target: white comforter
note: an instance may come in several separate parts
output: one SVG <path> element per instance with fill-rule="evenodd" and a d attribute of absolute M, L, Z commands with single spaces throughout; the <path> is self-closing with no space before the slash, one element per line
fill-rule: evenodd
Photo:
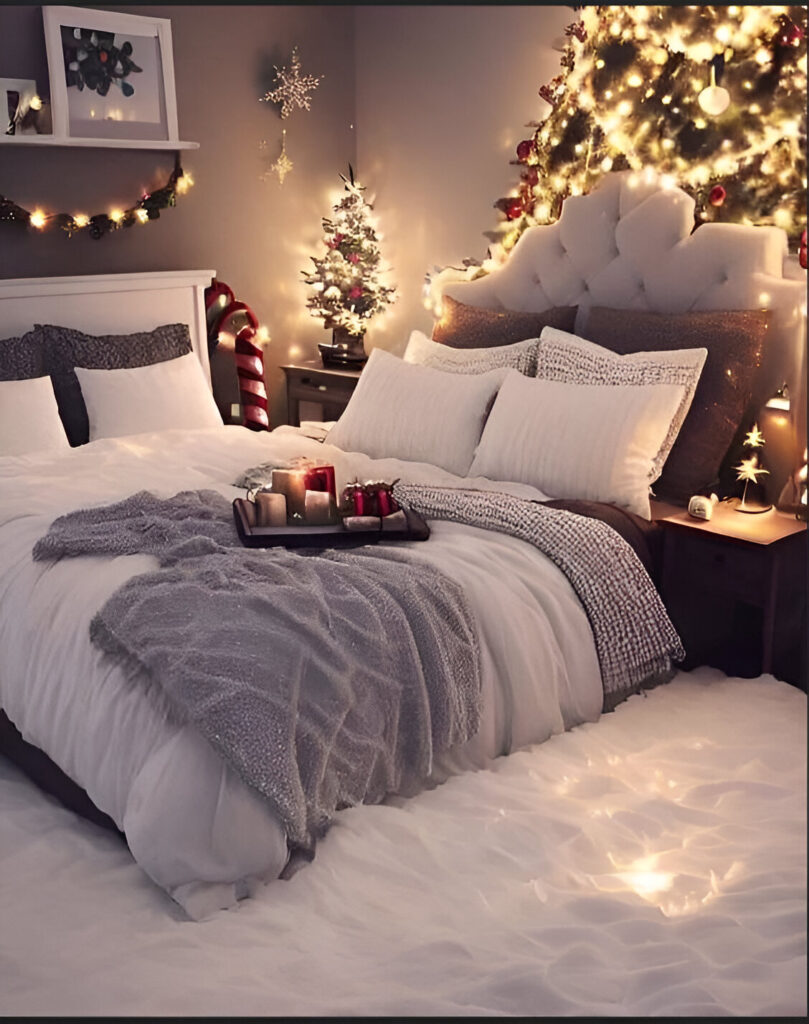
<path fill-rule="evenodd" d="M 142 868 L 195 917 L 229 905 L 259 882 L 277 877 L 288 858 L 284 835 L 264 802 L 237 777 L 193 730 L 172 724 L 161 701 L 125 674 L 89 643 L 89 622 L 106 599 L 131 576 L 155 568 L 148 556 L 67 559 L 55 564 L 32 562 L 30 549 L 56 516 L 78 508 L 115 501 L 143 488 L 165 497 L 188 488 L 212 488 L 231 498 L 244 493 L 230 486 L 243 468 L 271 459 L 306 455 L 335 462 L 339 487 L 350 479 L 405 479 L 415 482 L 500 489 L 528 497 L 545 497 L 529 487 L 459 479 L 435 467 L 345 454 L 286 427 L 264 435 L 233 426 L 205 431 L 173 431 L 100 441 L 60 454 L 0 458 L 0 704 L 28 741 L 43 749 L 125 831 L 129 847 Z M 589 621 L 567 580 L 547 558 L 521 540 L 465 526 L 437 521 L 428 544 L 411 544 L 412 551 L 458 581 L 465 588 L 476 617 L 483 657 L 484 721 L 478 737 L 436 763 L 432 782 L 464 769 L 483 767 L 502 752 L 539 741 L 599 715 L 603 693 Z"/>

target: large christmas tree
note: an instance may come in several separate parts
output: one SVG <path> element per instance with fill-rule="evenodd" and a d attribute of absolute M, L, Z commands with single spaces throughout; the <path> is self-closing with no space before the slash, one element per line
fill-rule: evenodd
<path fill-rule="evenodd" d="M 532 123 L 533 135 L 518 144 L 516 163 L 522 167 L 519 185 L 495 204 L 506 215 L 498 230 L 489 235 L 508 251 L 528 226 L 556 221 L 565 197 L 590 192 L 607 171 L 652 168 L 695 198 L 697 224 L 717 220 L 747 224 L 773 224 L 786 230 L 793 252 L 806 225 L 806 157 L 807 11 L 804 6 L 686 6 L 585 6 L 576 22 L 567 27 L 560 74 L 538 91 L 551 107 L 543 121 Z"/>

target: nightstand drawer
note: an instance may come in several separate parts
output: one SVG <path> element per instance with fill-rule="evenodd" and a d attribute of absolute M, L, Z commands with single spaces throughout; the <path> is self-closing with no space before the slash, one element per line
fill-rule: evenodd
<path fill-rule="evenodd" d="M 676 555 L 678 566 L 677 571 L 680 579 L 702 589 L 735 595 L 739 599 L 759 605 L 764 601 L 770 564 L 770 555 L 766 550 L 747 545 L 741 546 L 706 537 L 679 537 Z"/>
<path fill-rule="evenodd" d="M 309 414 L 309 418 L 337 419 L 348 404 L 359 379 L 360 370 L 346 370 L 324 367 L 320 365 L 287 365 L 281 367 L 286 377 L 288 422 L 295 427 L 300 424 L 300 406 L 301 402 L 320 406 L 320 414 Z"/>
<path fill-rule="evenodd" d="M 302 376 L 289 383 L 289 392 L 300 400 L 311 401 L 318 401 L 326 397 L 347 401 L 353 392 L 355 385 L 354 381 L 348 382 L 325 379 L 316 374 Z"/>

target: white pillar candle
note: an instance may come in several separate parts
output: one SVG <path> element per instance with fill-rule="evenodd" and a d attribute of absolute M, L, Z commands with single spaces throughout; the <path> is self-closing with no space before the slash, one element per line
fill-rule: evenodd
<path fill-rule="evenodd" d="M 333 496 L 326 491 L 305 490 L 305 521 L 307 525 L 327 525 L 336 521 L 336 507 Z"/>
<path fill-rule="evenodd" d="M 305 513 L 305 475 L 302 470 L 288 469 L 274 469 L 271 478 L 272 491 L 286 496 L 287 516 L 288 521 L 303 520 Z"/>
<path fill-rule="evenodd" d="M 287 502 L 285 494 L 263 491 L 256 494 L 257 515 L 257 526 L 262 527 L 285 527 L 287 523 Z"/>

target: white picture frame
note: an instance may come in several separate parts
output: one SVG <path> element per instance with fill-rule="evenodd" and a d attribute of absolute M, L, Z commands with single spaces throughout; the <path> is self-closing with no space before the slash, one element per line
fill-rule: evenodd
<path fill-rule="evenodd" d="M 24 79 L 0 78 L 0 111 L 2 111 L 3 133 L 8 134 L 7 130 L 13 122 L 16 132 L 10 134 L 36 133 L 36 127 L 22 128 L 20 124 L 22 118 L 30 109 L 31 101 L 38 96 L 36 81 Z M 9 94 L 17 94 L 17 102 L 13 115 L 9 103 Z"/>
<path fill-rule="evenodd" d="M 53 133 L 59 139 L 98 139 L 130 145 L 134 142 L 173 142 L 179 139 L 170 20 L 76 7 L 42 6 L 50 86 Z"/>

